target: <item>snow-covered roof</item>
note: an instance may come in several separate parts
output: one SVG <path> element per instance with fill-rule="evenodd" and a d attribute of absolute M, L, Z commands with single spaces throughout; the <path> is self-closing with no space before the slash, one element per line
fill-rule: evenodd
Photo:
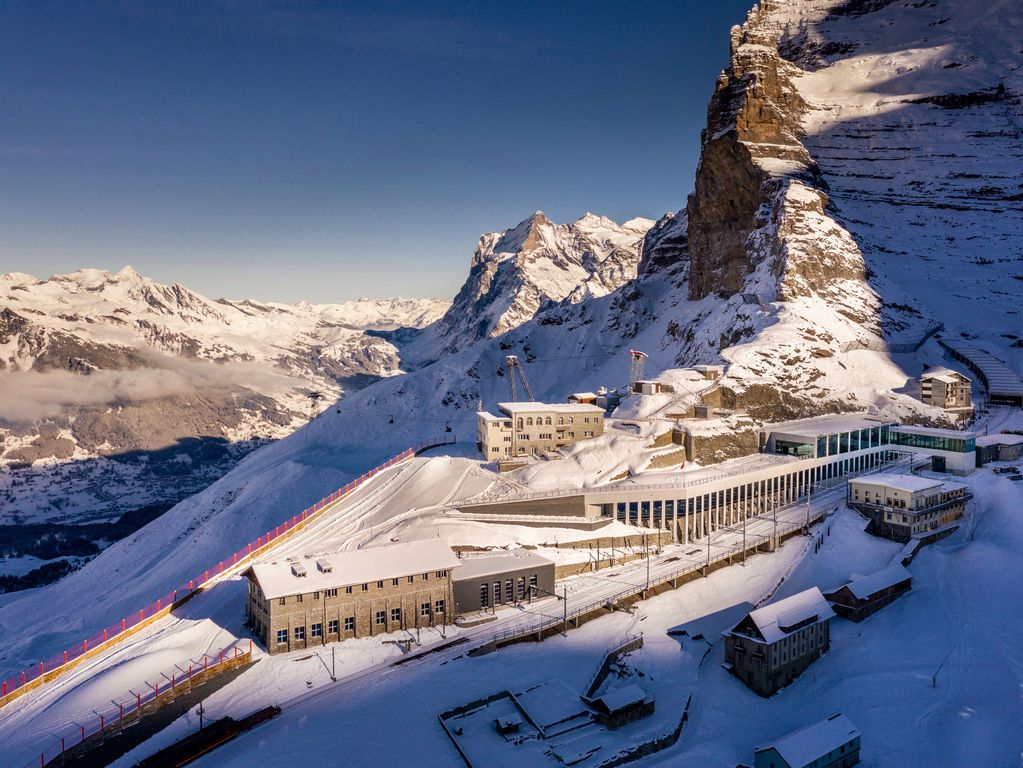
<path fill-rule="evenodd" d="M 936 379 L 948 383 L 954 383 L 960 380 L 964 380 L 970 382 L 970 378 L 956 371 L 943 367 L 935 366 L 923 372 L 920 379 Z"/>
<path fill-rule="evenodd" d="M 511 402 L 507 403 L 498 403 L 498 409 L 512 415 L 520 413 L 524 414 L 535 413 L 562 413 L 569 414 L 574 413 L 597 414 L 604 414 L 604 409 L 594 405 L 578 403 L 551 404 L 535 402 Z"/>
<path fill-rule="evenodd" d="M 498 416 L 490 413 L 481 411 L 477 413 L 478 418 L 487 421 L 498 421 L 503 422 L 508 420 L 510 418 L 506 415 L 502 415 Z"/>
<path fill-rule="evenodd" d="M 553 567 L 554 562 L 534 552 L 527 550 L 516 550 L 516 551 L 488 556 L 478 556 L 464 557 L 459 560 L 461 566 L 456 572 L 453 578 L 457 581 L 502 573 L 532 567 Z"/>
<path fill-rule="evenodd" d="M 594 400 L 599 396 L 595 393 L 591 392 L 583 392 L 579 393 L 574 393 L 569 396 L 569 400 L 573 398 L 579 400 Z"/>
<path fill-rule="evenodd" d="M 644 701 L 649 694 L 637 684 L 633 683 L 617 688 L 612 688 L 592 701 L 601 703 L 610 714 Z"/>
<path fill-rule="evenodd" d="M 823 416 L 765 425 L 764 429 L 768 432 L 809 437 L 865 429 L 894 424 L 893 420 L 869 415 L 865 413 L 854 413 Z"/>
<path fill-rule="evenodd" d="M 849 482 L 862 486 L 870 486 L 888 488 L 906 491 L 912 493 L 936 488 L 942 485 L 944 481 L 914 475 L 898 474 L 893 473 L 853 479 Z"/>
<path fill-rule="evenodd" d="M 772 748 L 793 768 L 805 766 L 860 736 L 860 732 L 844 714 L 838 713 L 825 720 L 805 727 L 783 736 L 772 743 L 762 745 L 755 750 L 758 753 Z"/>
<path fill-rule="evenodd" d="M 941 428 L 910 425 L 899 425 L 892 427 L 892 431 L 902 434 L 913 434 L 947 438 L 966 439 L 977 437 L 977 432 L 972 432 Z"/>
<path fill-rule="evenodd" d="M 982 371 L 986 380 L 989 395 L 1003 395 L 1018 396 L 1023 395 L 1023 382 L 1018 375 L 1001 360 L 993 356 L 985 349 L 966 340 L 955 338 L 941 338 L 940 343 L 944 346 L 953 350 L 966 359 Z"/>
<path fill-rule="evenodd" d="M 779 601 L 767 605 L 750 612 L 749 616 L 767 643 L 771 644 L 784 638 L 792 630 L 786 629 L 812 619 L 815 624 L 834 618 L 834 612 L 818 587 L 811 588 Z"/>
<path fill-rule="evenodd" d="M 456 568 L 461 564 L 447 543 L 437 539 L 416 542 L 400 543 L 370 549 L 346 551 L 332 554 L 255 563 L 250 570 L 267 599 L 387 579 Z M 303 569 L 306 575 L 299 575 Z"/>
<path fill-rule="evenodd" d="M 903 565 L 896 563 L 867 576 L 854 577 L 846 586 L 857 599 L 865 599 L 887 588 L 911 578 L 911 574 Z"/>
<path fill-rule="evenodd" d="M 1002 433 L 1002 434 L 987 435 L 981 436 L 976 438 L 976 445 L 980 447 L 996 445 L 1016 445 L 1023 444 L 1023 435 Z"/>

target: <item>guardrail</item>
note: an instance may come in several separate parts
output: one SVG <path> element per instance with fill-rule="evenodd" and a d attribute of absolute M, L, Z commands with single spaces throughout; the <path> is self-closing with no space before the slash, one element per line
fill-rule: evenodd
<path fill-rule="evenodd" d="M 90 710 L 88 718 L 66 726 L 53 734 L 53 741 L 26 764 L 23 768 L 43 767 L 95 736 L 134 724 L 143 716 L 157 710 L 161 705 L 191 689 L 193 685 L 201 685 L 214 676 L 251 660 L 252 644 L 249 640 L 248 650 L 243 651 L 235 644 L 210 654 L 204 654 L 202 659 L 190 659 L 187 666 L 176 666 L 157 675 L 154 683 L 143 679 L 138 691 L 130 690 L 111 699 L 109 708 Z M 151 711 L 143 712 L 147 708 Z"/>
<path fill-rule="evenodd" d="M 159 598 L 99 632 L 71 646 L 61 654 L 46 659 L 14 676 L 0 682 L 0 707 L 35 687 L 49 682 L 87 657 L 106 649 L 171 611 L 217 579 L 262 553 L 291 534 L 382 471 L 401 463 L 430 448 L 454 443 L 456 438 L 452 435 L 420 442 L 370 470 L 274 528 L 223 560 L 193 577 Z"/>

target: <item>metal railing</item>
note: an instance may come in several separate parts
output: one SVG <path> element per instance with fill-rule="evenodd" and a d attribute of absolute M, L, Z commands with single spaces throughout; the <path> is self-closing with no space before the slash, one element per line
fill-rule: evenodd
<path fill-rule="evenodd" d="M 201 589 L 246 563 L 316 517 L 381 472 L 407 460 L 426 449 L 456 442 L 454 436 L 446 436 L 431 440 L 427 440 L 409 448 L 370 470 L 274 528 L 223 560 L 193 577 L 159 598 L 99 632 L 71 646 L 60 654 L 51 657 L 0 682 L 0 706 L 4 706 L 29 686 L 33 687 L 48 682 L 58 676 L 81 658 L 126 636 L 141 625 L 147 623 L 194 596 Z"/>

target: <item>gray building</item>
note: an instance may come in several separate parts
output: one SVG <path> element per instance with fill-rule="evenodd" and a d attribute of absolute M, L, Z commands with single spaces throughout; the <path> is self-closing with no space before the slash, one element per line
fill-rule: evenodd
<path fill-rule="evenodd" d="M 769 696 L 788 684 L 830 647 L 829 621 L 836 615 L 817 586 L 800 593 L 752 611 L 729 630 L 722 633 L 725 639 L 725 667 L 759 695 Z"/>
<path fill-rule="evenodd" d="M 856 578 L 839 588 L 824 595 L 838 615 L 851 621 L 858 622 L 889 604 L 910 589 L 912 584 L 912 575 L 903 565 L 896 563 L 867 576 Z"/>
<path fill-rule="evenodd" d="M 493 609 L 500 605 L 511 604 L 551 595 L 555 589 L 555 563 L 527 549 L 497 554 L 462 557 L 453 578 L 453 589 L 455 612 L 461 614 Z"/>
<path fill-rule="evenodd" d="M 1010 433 L 999 433 L 1001 434 L 986 435 L 977 437 L 975 441 L 976 449 L 976 463 L 978 467 L 993 462 L 1006 462 L 1017 461 L 1023 458 L 1023 435 Z"/>
<path fill-rule="evenodd" d="M 849 768 L 859 762 L 861 736 L 858 730 L 845 715 L 838 713 L 822 721 L 792 732 L 768 744 L 756 748 L 754 759 L 754 768 Z"/>

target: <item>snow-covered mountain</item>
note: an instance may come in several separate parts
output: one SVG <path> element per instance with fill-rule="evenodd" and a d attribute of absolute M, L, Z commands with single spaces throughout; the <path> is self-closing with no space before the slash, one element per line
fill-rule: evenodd
<path fill-rule="evenodd" d="M 5 521 L 33 515 L 34 477 L 51 487 L 39 511 L 49 517 L 104 517 L 155 501 L 179 498 L 211 481 L 257 440 L 284 436 L 340 396 L 343 389 L 355 389 L 369 381 L 401 372 L 397 350 L 391 343 L 367 331 L 425 325 L 437 319 L 449 305 L 447 301 L 411 299 L 361 300 L 332 305 L 288 304 L 208 299 L 180 285 L 161 285 L 127 267 L 117 273 L 88 269 L 43 280 L 19 273 L 0 275 L 0 377 L 4 394 L 0 409 L 0 462 L 6 466 L 44 464 L 21 472 L 17 491 L 6 482 Z M 144 455 L 146 468 L 163 467 L 158 496 L 141 488 L 150 484 L 135 471 Z M 85 471 L 74 463 L 87 462 L 92 469 L 75 481 Z M 174 488 L 176 476 L 185 486 Z"/>
<path fill-rule="evenodd" d="M 483 234 L 473 254 L 468 277 L 445 315 L 412 345 L 410 353 L 426 361 L 463 349 L 479 341 L 496 337 L 530 320 L 543 308 L 559 302 L 576 303 L 614 291 L 636 276 L 644 235 L 655 223 L 649 219 L 635 218 L 619 224 L 606 217 L 588 213 L 571 224 L 556 224 L 538 211 L 511 229 Z"/>

